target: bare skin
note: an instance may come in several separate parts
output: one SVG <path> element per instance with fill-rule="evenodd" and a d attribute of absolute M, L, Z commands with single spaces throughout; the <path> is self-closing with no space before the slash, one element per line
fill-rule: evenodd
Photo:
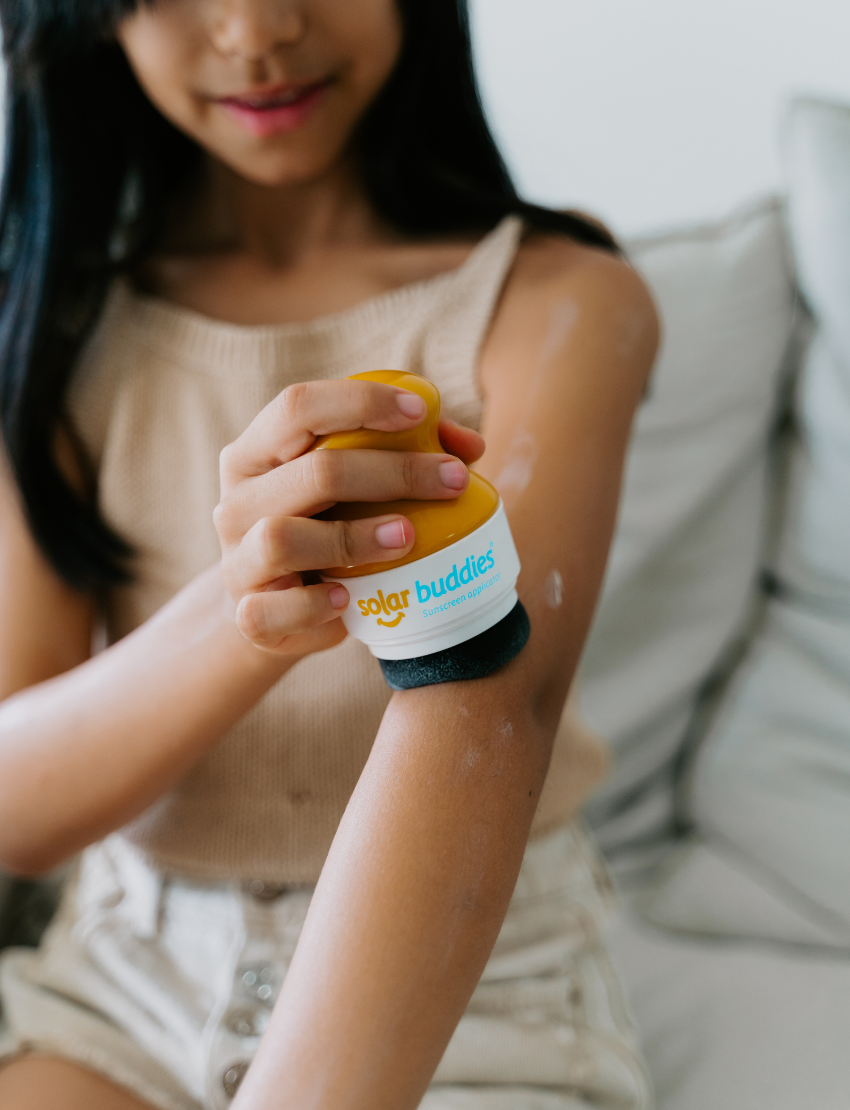
<path fill-rule="evenodd" d="M 522 245 L 480 359 L 487 450 L 477 466 L 503 493 L 523 567 L 518 589 L 532 620 L 532 641 L 509 668 L 478 682 L 426 688 L 394 695 L 331 851 L 269 1031 L 234 1103 L 236 1110 L 414 1110 L 486 963 L 510 899 L 564 700 L 592 613 L 610 541 L 629 426 L 656 351 L 658 323 L 638 276 L 616 258 L 558 239 L 532 234 Z M 484 445 L 476 434 L 446 423 L 440 430 L 446 456 L 401 456 L 353 451 L 338 469 L 303 456 L 316 434 L 361 426 L 389 429 L 414 426 L 421 417 L 400 409 L 398 389 L 362 383 L 316 383 L 287 393 L 266 409 L 222 458 L 222 501 L 217 514 L 223 561 L 190 584 L 145 626 L 90 661 L 94 605 L 62 585 L 34 548 L 8 477 L 0 479 L 0 807 L 0 863 L 24 874 L 46 870 L 130 819 L 176 782 L 299 657 L 339 642 L 344 635 L 332 586 L 302 585 L 300 571 L 331 564 L 342 546 L 359 562 L 395 558 L 413 542 L 410 523 L 396 517 L 350 527 L 307 519 L 336 500 L 454 497 Z M 345 144 L 353 123 L 387 75 L 398 46 L 397 19 L 391 1 L 166 0 L 129 18 L 121 39 L 151 99 L 210 152 L 210 172 L 181 234 L 138 278 L 147 290 L 216 318 L 256 325 L 314 318 L 460 264 L 475 240 L 409 243 L 381 224 L 362 193 Z M 242 134 L 196 91 L 205 81 L 221 93 L 329 72 L 339 75 L 333 98 L 299 131 L 262 142 Z M 100 1077 L 68 1063 L 32 1056 L 0 1071 L 0 1110 L 123 1110 L 143 1105 Z M 549 584 L 559 574 L 559 604 L 553 606 Z"/>
<path fill-rule="evenodd" d="M 141 1102 L 124 1090 L 92 1072 L 63 1060 L 33 1055 L 17 1061 L 0 1072 L 0 1091 L 4 1105 L 22 1110 L 46 1110 L 49 1106 L 74 1110 L 149 1110 L 148 1104 Z"/>

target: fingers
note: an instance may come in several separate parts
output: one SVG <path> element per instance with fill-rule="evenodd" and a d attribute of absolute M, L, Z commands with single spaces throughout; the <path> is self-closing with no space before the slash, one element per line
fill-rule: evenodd
<path fill-rule="evenodd" d="M 442 445 L 446 452 L 457 456 L 468 465 L 477 461 L 485 453 L 485 440 L 478 432 L 460 425 L 449 419 L 443 418 L 439 424 L 439 437 Z"/>
<path fill-rule="evenodd" d="M 410 521 L 396 514 L 354 521 L 320 521 L 298 517 L 271 517 L 260 520 L 245 535 L 238 549 L 238 557 L 225 559 L 223 570 L 227 590 L 235 597 L 259 589 L 292 573 L 337 566 L 353 566 L 400 558 L 410 550 L 416 535 Z"/>
<path fill-rule="evenodd" d="M 270 488 L 277 488 L 288 504 L 287 512 L 312 515 L 337 502 L 378 502 L 410 498 L 424 500 L 456 498 L 468 486 L 469 474 L 464 464 L 452 456 L 433 453 L 388 452 L 361 449 L 357 450 L 320 450 L 301 457 L 287 467 L 271 473 L 255 484 L 258 494 L 266 481 Z"/>
<path fill-rule="evenodd" d="M 415 393 L 382 383 L 347 380 L 303 383 L 289 387 L 259 414 L 242 436 L 221 453 L 222 498 L 214 516 L 223 551 L 222 570 L 226 586 L 237 604 L 237 623 L 244 636 L 263 649 L 296 653 L 334 645 L 345 635 L 339 616 L 349 604 L 348 590 L 336 583 L 303 585 L 300 573 L 330 566 L 352 566 L 399 559 L 410 551 L 415 537 L 411 522 L 398 514 L 353 521 L 322 521 L 309 519 L 338 502 L 387 502 L 401 500 L 450 500 L 458 497 L 469 485 L 467 465 L 482 456 L 484 444 L 479 434 L 445 420 L 440 423 L 440 437 L 448 453 L 326 449 L 308 452 L 318 436 L 362 429 L 391 432 L 416 428 L 426 416 L 427 404 Z"/>
<path fill-rule="evenodd" d="M 456 498 L 465 490 L 469 480 L 468 469 L 459 459 L 439 454 L 361 450 L 320 450 L 306 454 L 251 481 L 241 483 L 216 509 L 215 523 L 225 547 L 236 541 L 261 518 L 272 516 L 312 516 L 339 502 L 378 502 L 402 499 L 437 500 Z"/>
<path fill-rule="evenodd" d="M 349 603 L 349 592 L 340 584 L 319 584 L 308 586 L 294 586 L 289 589 L 250 593 L 243 597 L 237 608 L 236 617 L 237 625 L 244 636 L 257 646 L 272 651 L 281 648 L 288 638 L 307 632 L 340 616 Z"/>
<path fill-rule="evenodd" d="M 365 381 L 336 380 L 300 383 L 287 387 L 260 413 L 239 438 L 221 453 L 221 475 L 223 490 L 245 477 L 260 475 L 303 454 L 319 435 L 367 428 L 382 431 L 403 431 L 417 426 L 425 416 L 427 404 L 417 394 L 389 385 Z"/>

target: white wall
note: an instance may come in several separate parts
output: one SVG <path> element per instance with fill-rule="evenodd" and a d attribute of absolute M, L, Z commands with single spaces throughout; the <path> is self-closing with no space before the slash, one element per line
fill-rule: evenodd
<path fill-rule="evenodd" d="M 627 233 L 720 214 L 753 195 L 782 188 L 779 133 L 782 106 L 789 95 L 801 91 L 850 99 L 850 2 L 846 0 L 471 0 L 480 79 L 489 116 L 517 179 L 527 196 L 558 206 L 575 204 L 602 215 L 618 232 Z"/>

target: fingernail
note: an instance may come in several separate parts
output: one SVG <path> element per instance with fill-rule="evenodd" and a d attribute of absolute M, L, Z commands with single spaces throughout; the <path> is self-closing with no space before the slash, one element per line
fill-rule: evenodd
<path fill-rule="evenodd" d="M 343 586 L 335 586 L 329 592 L 328 596 L 330 600 L 331 604 L 334 609 L 341 610 L 347 607 L 349 599 L 348 591 Z"/>
<path fill-rule="evenodd" d="M 441 463 L 439 468 L 440 476 L 443 485 L 450 489 L 457 490 L 463 489 L 466 483 L 466 470 L 462 463 L 455 461 Z"/>
<path fill-rule="evenodd" d="M 395 520 L 381 525 L 376 528 L 375 533 L 378 544 L 382 547 L 388 549 L 397 549 L 406 546 L 404 523 L 400 520 Z"/>
<path fill-rule="evenodd" d="M 427 407 L 426 402 L 416 394 L 408 391 L 403 392 L 399 392 L 396 396 L 397 403 L 399 408 L 404 415 L 409 418 L 420 418 L 425 414 Z"/>

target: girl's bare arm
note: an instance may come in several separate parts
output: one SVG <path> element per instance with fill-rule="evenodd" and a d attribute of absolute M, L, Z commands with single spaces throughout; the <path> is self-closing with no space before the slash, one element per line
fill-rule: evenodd
<path fill-rule="evenodd" d="M 135 817 L 184 775 L 300 656 L 338 643 L 346 634 L 337 618 L 348 597 L 323 584 L 303 586 L 297 572 L 311 567 L 398 557 L 409 549 L 413 536 L 410 524 L 397 516 L 377 522 L 332 523 L 307 520 L 314 502 L 370 499 L 383 480 L 389 497 L 457 495 L 433 477 L 443 457 L 433 455 L 385 475 L 387 453 L 373 453 L 366 471 L 356 465 L 334 474 L 311 475 L 301 462 L 276 466 L 272 500 L 284 513 L 284 530 L 259 523 L 244 540 L 240 572 L 250 579 L 254 562 L 271 552 L 276 561 L 273 622 L 264 615 L 262 602 L 237 609 L 222 585 L 222 568 L 216 565 L 190 583 L 153 618 L 117 644 L 89 660 L 94 611 L 92 603 L 62 584 L 39 553 L 24 522 L 10 478 L 0 470 L 0 699 L 0 826 L 0 866 L 27 875 L 45 871 Z M 344 430 L 363 423 L 386 430 L 414 426 L 420 418 L 404 415 L 395 402 L 397 391 L 380 386 L 382 404 L 352 413 L 338 396 L 340 383 L 324 383 L 319 391 L 334 409 L 324 430 Z M 276 427 L 285 438 L 299 417 L 285 398 L 273 408 Z M 455 430 L 459 453 L 479 437 Z M 231 507 L 236 513 L 252 512 L 237 496 Z M 389 542 L 377 536 L 381 523 L 388 524 Z M 239 628 L 247 629 L 263 647 L 247 640 Z"/>
<path fill-rule="evenodd" d="M 394 695 L 365 769 L 336 836 L 271 1023 L 235 1103 L 235 1110 L 415 1110 L 489 957 L 514 887 L 563 702 L 592 614 L 614 522 L 623 458 L 633 412 L 644 387 L 657 344 L 657 322 L 641 282 L 621 262 L 577 248 L 544 242 L 524 251 L 483 356 L 483 382 L 487 396 L 487 452 L 481 469 L 501 487 L 523 565 L 518 589 L 531 617 L 532 639 L 509 667 L 482 680 L 409 691 Z"/>
<path fill-rule="evenodd" d="M 217 567 L 200 577 L 136 633 L 90 660 L 94 603 L 61 583 L 33 543 L 7 476 L 0 477 L 0 694 L 0 861 L 5 868 L 25 875 L 46 871 L 140 812 L 182 775 L 265 691 L 289 665 L 287 657 L 270 657 L 246 641 L 236 628 Z"/>

